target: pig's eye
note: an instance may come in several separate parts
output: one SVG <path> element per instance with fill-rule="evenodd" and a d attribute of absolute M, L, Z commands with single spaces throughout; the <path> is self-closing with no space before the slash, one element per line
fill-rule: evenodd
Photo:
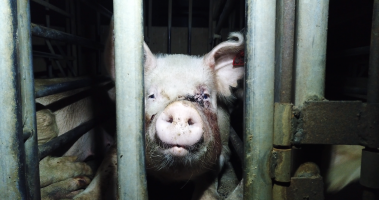
<path fill-rule="evenodd" d="M 152 94 L 147 97 L 150 99 L 154 99 L 156 97 L 154 96 L 156 95 Z"/>
<path fill-rule="evenodd" d="M 203 99 L 205 100 L 209 98 L 211 96 L 208 94 L 203 94 Z"/>

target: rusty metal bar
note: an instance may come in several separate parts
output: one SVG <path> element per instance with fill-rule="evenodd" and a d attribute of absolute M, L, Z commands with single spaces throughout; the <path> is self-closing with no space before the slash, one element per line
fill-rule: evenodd
<path fill-rule="evenodd" d="M 1 115 L 0 126 L 0 146 L 1 158 L 0 167 L 1 171 L 0 176 L 0 199 L 27 199 L 28 191 L 26 187 L 25 167 L 25 152 L 23 139 L 21 109 L 21 101 L 19 98 L 19 87 L 17 59 L 17 18 L 17 1 L 9 0 L 0 0 L 0 6 L 0 79 L 0 111 Z M 29 24 L 21 24 L 26 26 Z"/>
<path fill-rule="evenodd" d="M 40 188 L 39 170 L 38 153 L 37 131 L 36 122 L 36 112 L 35 108 L 34 85 L 33 65 L 32 52 L 30 24 L 30 1 L 17 1 L 18 23 L 18 59 L 21 77 L 20 82 L 21 90 L 23 132 L 31 133 L 25 143 L 25 166 L 28 195 L 28 199 L 37 200 L 41 199 Z"/>
<path fill-rule="evenodd" d="M 318 1 L 297 1 L 296 30 L 295 70 L 295 98 L 294 102 L 296 106 L 301 106 L 306 101 L 310 99 L 322 99 L 324 95 L 325 75 L 326 49 L 326 45 L 329 3 L 329 0 L 320 0 Z"/>
<path fill-rule="evenodd" d="M 243 191 L 244 195 L 244 199 L 251 199 L 255 200 L 262 199 L 272 199 L 272 183 L 269 166 L 270 158 L 273 146 L 273 125 L 274 103 L 274 79 L 275 57 L 275 25 L 276 1 L 256 0 L 246 0 L 247 31 L 246 36 L 246 46 L 245 53 L 247 61 L 245 79 L 244 125 L 244 186 Z"/>
<path fill-rule="evenodd" d="M 114 0 L 114 23 L 115 45 L 115 62 L 116 102 L 117 145 L 118 185 L 123 187 L 118 187 L 118 195 L 119 199 L 124 200 L 129 199 L 144 200 L 148 198 L 146 181 L 144 145 L 144 91 L 143 60 L 144 56 L 143 47 L 143 0 L 128 1 L 120 0 Z"/>

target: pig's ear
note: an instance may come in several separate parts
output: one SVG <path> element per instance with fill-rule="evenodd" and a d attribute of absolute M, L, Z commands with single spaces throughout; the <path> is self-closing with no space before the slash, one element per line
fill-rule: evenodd
<path fill-rule="evenodd" d="M 151 70 L 156 67 L 156 57 L 152 53 L 146 43 L 144 41 L 143 47 L 144 45 L 144 64 L 145 72 L 149 72 Z"/>
<path fill-rule="evenodd" d="M 229 35 L 228 41 L 223 42 L 218 45 L 210 52 L 204 56 L 204 61 L 206 65 L 213 69 L 216 76 L 216 85 L 218 93 L 226 97 L 231 95 L 230 87 L 237 87 L 237 81 L 243 77 L 244 73 L 244 69 L 243 65 L 234 66 L 233 62 L 239 52 L 244 49 L 244 39 L 241 33 L 236 32 Z M 231 38 L 236 39 L 235 41 Z"/>
<path fill-rule="evenodd" d="M 114 25 L 113 16 L 110 23 L 108 38 L 107 36 L 107 38 L 105 46 L 104 55 L 105 66 L 108 73 L 112 78 L 114 81 L 115 79 L 115 51 L 114 49 L 115 45 L 114 30 Z M 156 59 L 154 55 L 153 55 L 148 47 L 144 41 L 143 48 L 144 46 L 144 63 L 145 71 L 148 71 L 152 69 L 156 66 Z"/>

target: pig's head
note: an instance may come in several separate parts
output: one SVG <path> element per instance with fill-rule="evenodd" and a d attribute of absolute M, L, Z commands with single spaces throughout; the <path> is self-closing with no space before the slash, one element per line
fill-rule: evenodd
<path fill-rule="evenodd" d="M 235 39 L 226 41 L 217 46 L 210 52 L 202 57 L 183 55 L 153 55 L 146 44 L 144 44 L 145 60 L 145 143 L 146 167 L 148 172 L 156 177 L 167 180 L 187 180 L 211 170 L 218 170 L 229 157 L 228 139 L 229 135 L 229 116 L 224 108 L 224 102 L 232 97 L 230 87 L 236 87 L 238 79 L 243 78 L 244 68 L 233 66 L 233 60 L 238 52 L 243 48 L 243 36 L 239 33 L 232 33 L 230 37 Z M 114 76 L 113 62 L 108 62 L 109 72 Z"/>

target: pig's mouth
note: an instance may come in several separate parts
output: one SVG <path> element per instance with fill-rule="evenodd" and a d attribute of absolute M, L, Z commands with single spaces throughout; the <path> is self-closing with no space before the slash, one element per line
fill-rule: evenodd
<path fill-rule="evenodd" d="M 155 138 L 158 145 L 162 150 L 177 149 L 182 149 L 192 153 L 194 153 L 199 150 L 199 149 L 203 143 L 204 142 L 204 138 L 202 136 L 195 144 L 191 145 L 187 145 L 175 144 L 171 144 L 164 142 L 155 134 Z"/>

